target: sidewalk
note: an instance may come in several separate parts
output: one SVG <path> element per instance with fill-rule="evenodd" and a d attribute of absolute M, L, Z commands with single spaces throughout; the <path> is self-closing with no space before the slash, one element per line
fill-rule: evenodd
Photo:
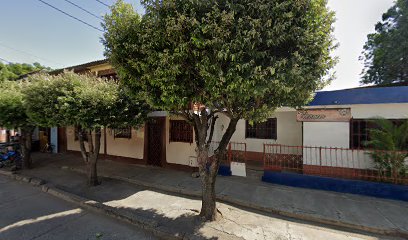
<path fill-rule="evenodd" d="M 107 216 L 100 214 L 81 208 L 76 205 L 54 197 L 49 194 L 45 193 L 40 189 L 21 182 L 15 181 L 0 174 L 0 206 L 1 210 L 0 225 L 0 239 L 5 240 L 79 240 L 87 239 L 90 240 L 132 240 L 136 239 L 141 240 L 154 240 L 158 239 L 150 232 L 122 222 Z"/>
<path fill-rule="evenodd" d="M 216 189 L 217 197 L 222 201 L 253 209 L 261 210 L 265 216 L 267 212 L 295 218 L 310 221 L 389 235 L 397 235 L 408 237 L 408 203 L 367 197 L 355 195 L 287 187 L 266 183 L 253 179 L 237 177 L 224 177 L 218 176 Z M 200 180 L 192 177 L 188 173 L 159 168 L 155 168 L 109 161 L 100 161 L 98 165 L 98 175 L 111 179 L 104 179 L 99 191 L 90 191 L 84 184 L 83 174 L 78 174 L 84 171 L 84 164 L 78 156 L 67 154 L 63 155 L 37 154 L 33 156 L 36 164 L 34 169 L 25 172 L 25 174 L 44 179 L 55 184 L 56 186 L 79 195 L 84 195 L 88 198 L 123 206 L 130 202 L 136 206 L 143 206 L 147 208 L 151 208 L 150 202 L 139 200 L 133 202 L 135 195 L 141 194 L 146 188 L 150 188 L 195 197 L 200 196 Z M 199 210 L 199 202 L 195 199 L 190 199 L 192 205 L 184 208 L 186 214 Z M 163 198 L 160 194 L 167 194 L 159 191 L 147 194 L 153 200 Z M 222 212 L 234 208 L 224 204 L 219 204 Z M 179 196 L 175 196 L 174 202 L 181 201 Z M 165 203 L 156 200 L 158 205 Z M 187 217 L 181 222 L 190 221 Z M 121 181 L 127 182 L 133 184 L 125 184 Z M 230 219 L 242 219 L 238 217 Z"/>

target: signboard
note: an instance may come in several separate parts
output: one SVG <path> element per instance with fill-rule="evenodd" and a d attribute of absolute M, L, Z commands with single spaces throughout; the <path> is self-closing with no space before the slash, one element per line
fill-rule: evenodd
<path fill-rule="evenodd" d="M 350 108 L 337 108 L 335 109 L 306 109 L 298 110 L 297 113 L 297 121 L 306 122 L 346 122 L 350 121 L 351 117 L 351 112 Z"/>

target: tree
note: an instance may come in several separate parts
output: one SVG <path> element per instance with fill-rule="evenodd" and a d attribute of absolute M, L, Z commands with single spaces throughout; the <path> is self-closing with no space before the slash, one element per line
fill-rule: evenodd
<path fill-rule="evenodd" d="M 293 0 L 281 1 L 261 0 L 257 1 L 197 0 L 144 0 L 146 12 L 141 18 L 130 5 L 119 1 L 111 9 L 111 13 L 105 17 L 104 26 L 106 31 L 102 41 L 106 49 L 105 54 L 118 71 L 123 82 L 136 94 L 142 94 L 153 108 L 165 110 L 182 117 L 194 127 L 196 148 L 202 187 L 202 206 L 200 215 L 207 220 L 215 220 L 217 216 L 215 196 L 215 183 L 221 157 L 225 155 L 227 145 L 235 131 L 238 120 L 244 118 L 253 122 L 263 121 L 279 106 L 300 106 L 311 99 L 312 93 L 327 82 L 324 78 L 335 62 L 330 55 L 333 45 L 332 33 L 333 13 L 327 9 L 325 0 Z M 215 159 L 211 160 L 208 156 L 209 146 L 213 137 L 215 122 L 220 114 L 227 116 L 230 121 L 215 152 Z M 187 107 L 191 103 L 199 103 L 200 107 L 198 111 L 191 111 Z"/>
<path fill-rule="evenodd" d="M 21 129 L 21 135 L 20 144 L 22 152 L 23 162 L 25 168 L 32 168 L 31 151 L 32 135 L 35 128 L 35 125 L 27 115 L 26 112 L 26 107 L 24 99 L 22 92 L 24 89 L 29 87 L 29 83 L 23 82 L 4 81 L 0 83 L 0 126 L 5 127 L 11 129 Z"/>
<path fill-rule="evenodd" d="M 366 43 L 363 48 L 362 56 L 360 58 L 364 63 L 364 68 L 362 72 L 362 78 L 361 83 L 366 84 L 377 84 L 408 83 L 408 41 L 406 40 L 408 37 L 408 0 L 397 0 L 393 6 L 382 16 L 382 20 L 375 25 L 375 33 L 368 34 Z"/>
<path fill-rule="evenodd" d="M 53 76 L 42 74 L 32 75 L 29 78 L 33 85 L 24 92 L 27 102 L 27 112 L 29 117 L 40 126 L 52 127 L 55 126 L 75 126 L 79 129 L 77 133 L 82 157 L 87 166 L 88 174 L 88 181 L 89 185 L 94 186 L 99 184 L 97 176 L 97 162 L 100 150 L 101 138 L 101 130 L 104 126 L 112 128 L 126 126 L 132 126 L 137 127 L 144 122 L 144 118 L 147 114 L 148 109 L 146 104 L 142 101 L 127 96 L 126 89 L 120 87 L 115 81 L 108 79 L 103 79 L 90 75 L 80 75 L 70 72 L 66 72 L 59 75 Z"/>
<path fill-rule="evenodd" d="M 0 62 L 0 82 L 7 80 L 11 81 L 16 79 L 20 76 L 25 74 L 42 70 L 50 70 L 50 68 L 43 66 L 37 62 L 32 64 L 22 63 L 14 63 L 4 64 Z"/>
<path fill-rule="evenodd" d="M 374 150 L 367 152 L 372 158 L 381 175 L 391 175 L 396 182 L 400 177 L 408 175 L 408 167 L 405 162 L 408 155 L 407 153 L 408 149 L 408 120 L 400 124 L 394 124 L 391 120 L 383 119 L 377 119 L 373 121 L 377 128 L 370 129 L 370 140 L 366 142 L 367 146 Z"/>

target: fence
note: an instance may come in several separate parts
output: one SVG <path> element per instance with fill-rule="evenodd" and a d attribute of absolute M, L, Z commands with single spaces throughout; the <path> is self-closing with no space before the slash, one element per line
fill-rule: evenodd
<path fill-rule="evenodd" d="M 324 176 L 342 178 L 355 179 L 408 184 L 408 151 L 390 151 L 351 149 L 343 148 L 312 147 L 302 146 L 291 146 L 275 144 L 264 144 L 263 158 L 264 160 L 264 169 L 274 171 L 282 171 Z"/>
<path fill-rule="evenodd" d="M 245 163 L 247 158 L 247 148 L 246 143 L 232 142 L 230 142 L 227 146 L 227 151 L 225 156 L 221 159 L 221 163 L 225 165 L 229 165 L 231 161 Z M 215 151 L 218 147 L 220 142 L 214 141 L 210 144 L 209 155 L 210 157 L 214 156 Z"/>

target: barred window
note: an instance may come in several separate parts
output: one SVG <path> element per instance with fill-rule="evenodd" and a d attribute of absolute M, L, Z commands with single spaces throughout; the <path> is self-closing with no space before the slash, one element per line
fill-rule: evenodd
<path fill-rule="evenodd" d="M 268 139 L 277 139 L 277 119 L 275 118 L 270 118 L 266 121 L 261 123 L 255 123 L 251 126 L 247 120 L 246 122 L 246 130 L 245 137 L 247 138 Z"/>
<path fill-rule="evenodd" d="M 350 148 L 355 149 L 361 149 L 366 148 L 366 142 L 371 140 L 370 137 L 370 130 L 373 129 L 378 128 L 373 120 L 374 119 L 351 119 L 350 122 Z M 403 119 L 392 119 L 393 124 L 398 126 L 402 124 L 404 121 Z"/>
<path fill-rule="evenodd" d="M 78 141 L 79 139 L 79 129 L 80 129 L 77 125 L 74 130 L 74 141 Z M 86 143 L 88 141 L 88 137 L 85 131 L 83 131 L 83 139 Z"/>
<path fill-rule="evenodd" d="M 117 128 L 113 130 L 114 139 L 115 138 L 124 138 L 131 139 L 132 137 L 132 128 L 130 127 L 127 127 L 123 128 Z"/>
<path fill-rule="evenodd" d="M 183 120 L 170 120 L 170 137 L 169 141 L 172 142 L 183 142 L 192 143 L 193 141 L 193 131 L 192 126 L 185 121 Z"/>

